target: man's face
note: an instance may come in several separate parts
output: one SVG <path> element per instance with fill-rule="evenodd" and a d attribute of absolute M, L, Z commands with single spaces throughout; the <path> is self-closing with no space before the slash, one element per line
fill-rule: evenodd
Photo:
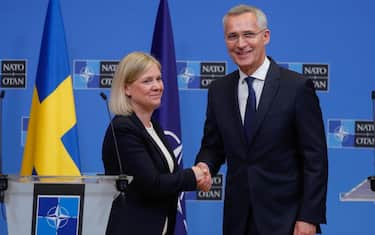
<path fill-rule="evenodd" d="M 257 20 L 255 15 L 251 13 L 245 13 L 240 15 L 228 16 L 226 20 L 224 28 L 225 40 L 229 55 L 242 71 L 249 75 L 253 73 L 263 62 L 265 57 L 265 45 L 267 45 L 270 39 L 270 32 L 268 29 L 260 28 L 257 24 Z"/>

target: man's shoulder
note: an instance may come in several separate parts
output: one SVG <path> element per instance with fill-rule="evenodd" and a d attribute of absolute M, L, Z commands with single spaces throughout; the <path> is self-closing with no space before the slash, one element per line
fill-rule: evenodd
<path fill-rule="evenodd" d="M 239 71 L 237 70 L 234 71 L 222 77 L 218 78 L 211 83 L 210 86 L 211 87 L 226 87 L 231 85 L 238 81 L 239 77 Z"/>
<path fill-rule="evenodd" d="M 287 68 L 281 66 L 272 60 L 271 61 L 270 70 L 277 71 L 278 71 L 277 74 L 279 75 L 281 79 L 286 79 L 291 80 L 289 79 L 295 80 L 299 79 L 298 80 L 302 79 L 303 80 L 307 78 L 302 74 Z"/>
<path fill-rule="evenodd" d="M 281 77 L 297 79 L 306 79 L 306 77 L 302 74 L 292 70 L 282 67 L 280 67 L 280 75 Z"/>

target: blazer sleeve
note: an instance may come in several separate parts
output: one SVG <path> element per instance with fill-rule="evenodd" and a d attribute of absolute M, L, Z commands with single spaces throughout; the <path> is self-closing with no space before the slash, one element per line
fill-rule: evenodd
<path fill-rule="evenodd" d="M 206 163 L 209 166 L 211 175 L 216 175 L 219 170 L 221 165 L 225 162 L 225 154 L 223 141 L 217 123 L 215 116 L 215 102 L 217 102 L 217 99 L 215 99 L 215 94 L 219 92 L 215 92 L 217 85 L 213 83 L 210 87 L 208 93 L 208 100 L 206 114 L 206 118 L 204 126 L 204 131 L 200 150 L 196 158 L 195 163 L 202 162 Z"/>
<path fill-rule="evenodd" d="M 327 191 L 328 169 L 327 148 L 326 139 L 321 111 L 318 98 L 315 92 L 312 81 L 309 79 L 302 79 L 305 81 L 302 87 L 297 94 L 296 107 L 296 121 L 299 151 L 303 157 L 303 179 L 304 183 L 303 194 L 303 198 L 299 213 L 297 220 L 318 224 L 326 223 L 326 197 Z"/>
<path fill-rule="evenodd" d="M 140 193 L 147 197 L 160 198 L 175 195 L 182 191 L 190 191 L 196 189 L 196 181 L 194 173 L 191 169 L 186 169 L 175 171 L 174 173 L 170 173 L 167 171 L 161 171 L 153 158 L 159 158 L 164 156 L 153 156 L 161 153 L 153 151 L 143 132 L 136 128 L 130 128 L 124 124 L 120 125 L 116 125 L 115 129 L 116 137 L 118 141 L 119 151 L 123 167 L 126 174 L 133 176 L 132 187 L 136 188 L 138 193 Z"/>

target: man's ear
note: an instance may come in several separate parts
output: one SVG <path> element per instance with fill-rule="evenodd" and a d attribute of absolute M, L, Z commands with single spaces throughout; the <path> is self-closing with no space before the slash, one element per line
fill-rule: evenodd
<path fill-rule="evenodd" d="M 264 46 L 265 45 L 267 45 L 270 41 L 270 35 L 271 33 L 269 29 L 266 29 L 266 30 L 263 35 Z"/>

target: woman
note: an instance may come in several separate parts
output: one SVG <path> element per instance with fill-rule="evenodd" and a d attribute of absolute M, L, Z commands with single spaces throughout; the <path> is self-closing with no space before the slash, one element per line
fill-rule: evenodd
<path fill-rule="evenodd" d="M 179 192 L 195 190 L 197 186 L 197 181 L 205 177 L 203 172 L 197 167 L 182 170 L 178 168 L 177 163 L 171 150 L 168 145 L 162 130 L 157 122 L 151 118 L 154 111 L 160 106 L 163 89 L 163 82 L 161 78 L 161 65 L 153 56 L 140 52 L 133 52 L 122 59 L 117 68 L 112 85 L 110 99 L 110 109 L 116 115 L 112 121 L 114 128 L 115 140 L 110 126 L 107 129 L 103 142 L 102 155 L 106 175 L 116 175 L 120 174 L 114 141 L 117 141 L 122 166 L 125 174 L 133 176 L 133 180 L 127 189 L 125 199 L 121 201 L 118 197 L 113 203 L 106 233 L 111 235 L 118 234 L 156 235 L 173 234 Z"/>

